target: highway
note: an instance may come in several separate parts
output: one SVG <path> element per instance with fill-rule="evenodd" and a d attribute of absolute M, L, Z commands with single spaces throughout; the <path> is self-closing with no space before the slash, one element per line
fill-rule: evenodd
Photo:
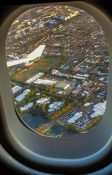
<path fill-rule="evenodd" d="M 53 126 L 54 125 L 56 124 L 57 120 L 59 120 L 59 119 L 64 117 L 64 119 L 68 117 L 68 115 L 72 116 L 69 114 L 73 114 L 74 113 L 74 109 L 77 107 L 74 108 L 74 106 L 71 110 L 66 113 L 62 115 L 57 119 L 55 120 L 53 120 L 42 126 L 39 127 L 41 128 L 37 128 L 37 131 L 43 134 L 44 134 L 50 130 Z M 75 112 L 76 112 L 76 111 L 75 110 Z M 71 118 L 71 117 L 70 116 L 70 118 Z M 62 122 L 62 121 L 61 120 L 61 122 Z"/>

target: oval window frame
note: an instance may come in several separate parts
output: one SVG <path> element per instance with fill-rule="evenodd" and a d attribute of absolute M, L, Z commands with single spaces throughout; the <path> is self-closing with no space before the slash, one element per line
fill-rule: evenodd
<path fill-rule="evenodd" d="M 51 168 L 57 168 L 57 171 L 64 168 L 69 170 L 72 169 L 78 170 L 83 172 L 88 166 L 92 169 L 92 167 L 97 168 L 96 163 L 101 162 L 107 155 L 111 151 L 112 143 L 112 137 L 111 116 L 112 112 L 111 107 L 112 95 L 108 95 L 111 93 L 112 76 L 112 72 L 111 68 L 112 64 L 112 24 L 108 16 L 100 10 L 94 6 L 88 3 L 79 1 L 77 2 L 67 2 L 66 1 L 66 5 L 71 5 L 82 9 L 86 11 L 94 17 L 100 24 L 103 28 L 107 35 L 108 43 L 109 41 L 110 54 L 111 60 L 110 58 L 109 79 L 109 83 L 107 92 L 107 102 L 108 110 L 107 108 L 102 120 L 97 126 L 92 129 L 87 133 L 66 138 L 50 138 L 43 136 L 38 135 L 37 133 L 34 133 L 22 124 L 19 120 L 15 111 L 13 101 L 13 97 L 11 92 L 10 81 L 6 64 L 5 57 L 5 41 L 8 30 L 13 21 L 22 13 L 27 10 L 34 7 L 36 5 L 26 5 L 18 8 L 7 17 L 2 26 L 2 44 L 0 48 L 1 58 L 0 71 L 1 69 L 0 78 L 1 82 L 0 101 L 2 117 L 2 121 L 4 129 L 4 134 L 9 145 L 11 149 L 15 151 L 21 158 L 26 165 L 25 160 L 29 160 L 29 163 L 27 162 L 32 168 L 32 166 L 36 168 L 37 165 L 40 165 L 40 169 L 47 166 Z M 100 137 L 96 141 L 96 145 L 91 145 L 91 150 L 89 150 L 89 144 L 84 144 L 84 142 L 87 138 L 92 144 L 94 139 L 97 132 Z M 107 124 L 106 131 L 103 133 L 106 134 L 102 136 L 102 131 Z M 102 138 L 103 140 L 105 136 L 105 138 L 100 145 L 97 142 Z M 79 145 L 83 145 L 85 147 L 79 149 Z M 54 3 L 57 4 L 65 4 L 65 3 Z M 18 133 L 19 130 L 22 133 Z M 108 111 L 108 116 L 106 116 Z M 4 77 L 1 75 L 4 74 Z"/>

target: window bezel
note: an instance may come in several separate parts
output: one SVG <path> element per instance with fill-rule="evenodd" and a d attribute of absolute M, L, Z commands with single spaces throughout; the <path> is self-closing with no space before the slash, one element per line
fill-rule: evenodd
<path fill-rule="evenodd" d="M 5 59 L 5 40 L 8 30 L 8 29 L 16 17 L 23 12 L 35 6 L 36 5 L 26 5 L 18 8 L 8 16 L 6 20 L 2 26 L 2 44 L 0 48 L 1 58 L 0 71 L 1 69 L 0 78 L 1 82 L 0 103 L 2 115 L 2 121 L 4 128 L 4 133 L 7 140 L 11 148 L 24 160 L 22 160 L 25 164 L 25 160 L 29 160 L 29 161 L 36 169 L 36 165 L 40 165 L 40 168 L 48 166 L 52 168 L 50 169 L 56 168 L 60 170 L 64 168 L 69 170 L 72 169 L 78 170 L 81 172 L 85 171 L 85 168 L 91 167 L 97 168 L 96 164 L 102 161 L 107 155 L 111 151 L 112 143 L 112 139 L 111 132 L 112 134 L 111 120 L 111 116 L 112 112 L 111 107 L 112 95 L 110 95 L 111 91 L 112 77 L 112 72 L 111 68 L 112 64 L 112 26 L 111 22 L 107 16 L 102 12 L 94 6 L 84 2 L 78 1 L 80 2 L 66 2 L 67 5 L 73 5 L 80 8 L 85 10 L 95 18 L 102 26 L 107 36 L 109 42 L 111 59 L 110 60 L 109 78 L 108 93 L 107 99 L 108 113 L 109 114 L 106 118 L 107 108 L 103 118 L 101 122 L 87 133 L 69 137 L 67 138 L 48 138 L 44 136 L 34 133 L 22 124 L 16 116 L 15 107 L 14 109 L 13 99 L 11 91 L 10 82 Z M 89 149 L 88 145 L 85 145 L 85 150 L 89 151 L 89 153 L 86 152 L 81 148 L 79 152 L 79 145 L 83 145 L 84 141 L 93 135 L 93 138 L 95 138 L 95 133 L 99 132 L 99 136 L 102 136 L 102 131 L 107 124 L 108 128 L 104 133 L 105 140 L 100 147 L 96 141 L 96 145 L 92 146 L 94 153 L 90 154 L 92 152 Z M 17 127 L 18 127 L 22 134 L 17 133 Z M 58 150 L 63 145 L 65 149 Z M 74 149 L 76 150 L 75 155 L 72 154 Z M 36 146 L 41 142 L 38 148 L 39 153 Z M 70 146 L 70 144 L 73 144 L 73 139 L 75 145 Z M 51 146 L 51 149 L 44 148 Z M 83 158 L 79 157 L 81 153 Z M 57 4 L 65 4 L 63 3 L 54 3 Z M 25 137 L 23 139 L 22 133 Z M 62 158 L 59 157 L 61 153 Z M 74 159 L 76 155 L 78 158 Z M 76 140 L 78 143 L 76 146 Z M 34 143 L 35 139 L 37 141 Z M 4 74 L 4 77 L 1 75 Z M 92 137 L 90 140 L 92 141 Z M 26 136 L 28 139 L 27 141 Z M 47 144 L 47 146 L 44 145 Z"/>

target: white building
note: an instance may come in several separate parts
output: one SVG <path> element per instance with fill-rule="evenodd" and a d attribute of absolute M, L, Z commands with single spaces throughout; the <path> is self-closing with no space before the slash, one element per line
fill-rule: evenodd
<path fill-rule="evenodd" d="M 104 79 L 104 77 L 102 77 L 98 80 L 103 81 Z"/>
<path fill-rule="evenodd" d="M 31 102 L 26 105 L 20 108 L 21 111 L 23 111 L 27 110 L 33 106 L 33 102 Z"/>
<path fill-rule="evenodd" d="M 69 77 L 71 76 L 68 74 L 61 73 L 61 72 L 57 70 L 53 70 L 52 73 L 52 75 L 63 76 L 68 78 Z"/>
<path fill-rule="evenodd" d="M 58 91 L 57 94 L 63 95 L 64 93 L 64 91 L 60 90 L 62 91 Z"/>
<path fill-rule="evenodd" d="M 90 95 L 90 92 L 86 91 L 85 90 L 82 94 L 82 96 Z"/>
<path fill-rule="evenodd" d="M 87 74 L 76 74 L 76 76 L 82 77 L 86 77 L 86 78 L 90 76 Z"/>
<path fill-rule="evenodd" d="M 38 73 L 32 77 L 27 80 L 26 79 L 26 83 L 31 83 L 35 81 L 39 78 L 43 76 L 45 74 L 42 72 L 40 72 Z"/>
<path fill-rule="evenodd" d="M 82 112 L 77 112 L 74 116 L 67 121 L 69 123 L 73 123 L 82 116 Z"/>
<path fill-rule="evenodd" d="M 48 112 L 51 112 L 59 110 L 63 105 L 63 102 L 55 102 L 49 105 L 49 107 Z"/>
<path fill-rule="evenodd" d="M 73 78 L 78 79 L 85 80 L 87 78 L 85 77 L 79 76 L 75 75 L 77 76 L 73 76 Z"/>
<path fill-rule="evenodd" d="M 90 103 L 88 102 L 84 104 L 84 108 L 85 107 L 89 106 L 94 103 Z"/>
<path fill-rule="evenodd" d="M 18 102 L 22 101 L 25 97 L 31 90 L 29 89 L 27 89 L 22 92 L 24 93 L 22 93 L 14 99 Z"/>
<path fill-rule="evenodd" d="M 12 89 L 13 94 L 14 94 L 23 88 L 21 87 L 17 85 L 18 86 L 14 86 Z"/>
<path fill-rule="evenodd" d="M 42 94 L 38 92 L 39 93 L 34 94 L 37 96 L 40 96 Z"/>
<path fill-rule="evenodd" d="M 43 85 L 49 85 L 47 86 L 52 85 L 57 83 L 55 82 L 57 81 L 49 80 L 44 79 L 46 80 L 42 79 L 38 79 L 33 83 Z"/>
<path fill-rule="evenodd" d="M 105 101 L 102 103 L 100 102 L 93 106 L 95 107 L 93 108 L 94 112 L 90 115 L 92 116 L 89 116 L 93 118 L 98 116 L 99 115 L 103 115 L 105 111 L 106 105 L 106 101 Z"/>
<path fill-rule="evenodd" d="M 35 102 L 40 105 L 43 104 L 48 104 L 50 102 L 50 98 L 42 97 L 44 98 L 40 98 L 40 99 Z"/>

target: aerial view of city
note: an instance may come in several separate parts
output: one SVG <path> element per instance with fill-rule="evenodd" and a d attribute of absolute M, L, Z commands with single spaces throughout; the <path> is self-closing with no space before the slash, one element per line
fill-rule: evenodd
<path fill-rule="evenodd" d="M 12 91 L 14 98 L 14 102 L 18 115 L 25 124 L 39 134 L 51 137 L 65 137 L 77 134 L 89 132 L 89 129 L 93 129 L 101 120 L 104 114 L 106 107 L 108 81 L 109 58 L 109 46 L 104 32 L 100 24 L 89 14 L 83 10 L 72 6 L 62 5 L 49 5 L 45 6 L 38 6 L 23 13 L 13 22 L 8 32 L 6 42 L 6 59 L 9 72 Z"/>

